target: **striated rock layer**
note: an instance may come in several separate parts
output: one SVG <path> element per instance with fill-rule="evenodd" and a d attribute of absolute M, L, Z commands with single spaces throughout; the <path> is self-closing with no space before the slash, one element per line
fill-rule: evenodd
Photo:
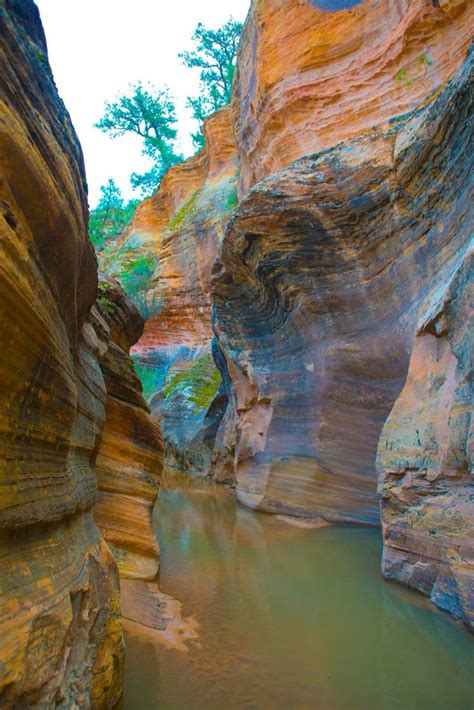
<path fill-rule="evenodd" d="M 472 467 L 473 434 L 472 429 L 472 338 L 473 328 L 472 305 L 474 297 L 473 274 L 473 253 L 471 249 L 449 282 L 435 289 L 421 310 L 406 383 L 385 425 L 378 450 L 379 487 L 381 496 L 384 549 L 382 569 L 386 577 L 409 585 L 425 593 L 440 607 L 462 619 L 474 630 L 474 491 Z"/>
<path fill-rule="evenodd" d="M 133 351 L 147 399 L 151 402 L 152 411 L 161 421 L 167 452 L 167 464 L 197 470 L 209 470 L 212 445 L 206 437 L 208 426 L 206 414 L 220 387 L 221 379 L 212 357 L 212 340 L 210 282 L 211 270 L 225 226 L 237 203 L 237 175 L 236 148 L 232 130 L 230 108 L 213 115 L 205 124 L 206 148 L 195 157 L 171 169 L 166 175 L 157 193 L 141 205 L 108 264 L 109 273 L 119 272 L 121 254 L 127 253 L 128 265 L 139 264 L 145 253 L 153 260 L 154 274 L 143 297 L 144 312 L 148 317 L 143 335 Z"/>
<path fill-rule="evenodd" d="M 0 319 L 2 334 L 0 353 L 0 707 L 113 707 L 121 695 L 123 651 L 116 565 L 95 524 L 92 513 L 96 489 L 94 461 L 105 416 L 105 390 L 99 365 L 100 343 L 87 318 L 96 296 L 96 262 L 87 234 L 87 209 L 82 154 L 68 115 L 56 92 L 48 62 L 46 43 L 36 7 L 31 1 L 0 1 L 0 144 L 1 166 L 0 193 Z"/>
<path fill-rule="evenodd" d="M 304 157 L 255 184 L 242 201 L 226 233 L 214 269 L 215 330 L 225 356 L 232 384 L 232 399 L 216 440 L 214 472 L 221 479 L 235 478 L 239 500 L 254 508 L 337 521 L 379 523 L 375 463 L 379 433 L 405 380 L 420 305 L 435 285 L 447 283 L 473 228 L 468 189 L 472 167 L 469 58 L 428 106 L 325 151 Z"/>
<path fill-rule="evenodd" d="M 144 322 L 136 308 L 125 297 L 118 283 L 101 282 L 100 286 L 99 309 L 96 313 L 95 329 L 102 333 L 106 351 L 100 362 L 107 391 L 105 425 L 96 462 L 98 482 L 98 495 L 94 510 L 96 521 L 117 561 L 121 578 L 155 579 L 159 564 L 159 548 L 152 522 L 152 510 L 158 494 L 163 457 L 163 448 L 160 427 L 150 414 L 148 406 L 143 398 L 141 384 L 128 354 L 130 346 L 138 340 L 143 331 Z"/>
<path fill-rule="evenodd" d="M 254 0 L 239 49 L 237 76 L 233 101 L 236 134 L 241 168 L 240 183 L 243 192 L 260 179 L 284 168 L 293 161 L 364 133 L 372 133 L 375 126 L 387 129 L 389 120 L 412 110 L 441 88 L 461 64 L 471 41 L 474 18 L 474 5 L 467 0 L 362 0 Z"/>

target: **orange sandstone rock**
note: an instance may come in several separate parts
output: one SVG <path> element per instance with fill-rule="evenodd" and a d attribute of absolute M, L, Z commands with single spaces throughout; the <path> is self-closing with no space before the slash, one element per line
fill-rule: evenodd
<path fill-rule="evenodd" d="M 117 561 L 121 578 L 155 579 L 159 564 L 159 548 L 152 522 L 152 510 L 158 494 L 163 458 L 163 446 L 159 424 L 150 415 L 148 406 L 142 396 L 142 388 L 128 353 L 143 331 L 143 320 L 137 310 L 125 297 L 119 285 L 112 282 L 101 282 L 100 313 L 96 314 L 97 328 L 106 334 L 107 350 L 101 361 L 107 392 L 105 425 L 96 462 L 99 492 L 94 510 L 95 518 Z"/>
<path fill-rule="evenodd" d="M 236 205 L 236 148 L 232 130 L 230 109 L 224 109 L 213 115 L 205 124 L 206 147 L 194 157 L 168 171 L 157 193 L 139 207 L 125 236 L 125 241 L 145 236 L 152 240 L 156 251 L 158 280 L 154 288 L 154 296 L 160 307 L 159 315 L 150 317 L 146 323 L 144 333 L 135 351 L 142 354 L 160 347 L 192 346 L 208 345 L 212 336 L 210 324 L 211 306 L 209 287 L 211 269 L 229 214 Z"/>
<path fill-rule="evenodd" d="M 101 344 L 87 318 L 96 297 L 96 261 L 87 234 L 87 211 L 84 170 L 81 150 L 68 115 L 57 94 L 48 61 L 45 38 L 34 2 L 0 1 L 0 144 L 1 166 L 0 193 L 0 319 L 2 338 L 0 353 L 0 707 L 114 707 L 121 694 L 123 650 L 116 565 L 95 524 L 92 513 L 96 490 L 94 459 L 105 417 L 105 389 L 99 363 Z"/>
<path fill-rule="evenodd" d="M 464 57 L 471 41 L 474 18 L 474 5 L 467 0 L 382 0 L 364 0 L 358 3 L 309 0 L 255 0 L 240 45 L 233 105 L 241 171 L 240 184 L 243 194 L 257 181 L 283 168 L 296 159 L 329 148 L 342 141 L 386 127 L 391 119 L 411 111 L 441 89 L 458 68 Z M 332 5 L 349 8 L 332 13 L 321 9 Z"/>
<path fill-rule="evenodd" d="M 379 523 L 375 461 L 380 431 L 404 383 L 420 305 L 436 285 L 446 283 L 472 233 L 472 213 L 469 195 L 472 158 L 470 131 L 472 54 L 432 102 L 394 123 L 296 161 L 255 184 L 242 201 L 223 238 L 213 277 L 214 325 L 232 383 L 230 403 L 216 439 L 214 473 L 220 480 L 234 477 L 238 499 L 251 507 L 308 518 L 319 516 L 331 521 Z"/>

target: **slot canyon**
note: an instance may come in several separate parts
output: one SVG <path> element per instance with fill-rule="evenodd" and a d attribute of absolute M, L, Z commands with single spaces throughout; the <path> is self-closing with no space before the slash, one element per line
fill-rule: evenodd
<path fill-rule="evenodd" d="M 127 224 L 95 249 L 89 237 L 87 165 L 73 123 L 56 87 L 39 10 L 34 0 L 0 0 L 0 319 L 2 334 L 0 353 L 0 708 L 186 709 L 190 708 L 368 710 L 387 708 L 472 710 L 474 699 L 474 487 L 472 464 L 473 141 L 472 136 L 474 4 L 468 0 L 253 0 L 238 45 L 231 101 L 204 120 L 204 148 L 166 170 L 157 190 L 138 204 Z"/>

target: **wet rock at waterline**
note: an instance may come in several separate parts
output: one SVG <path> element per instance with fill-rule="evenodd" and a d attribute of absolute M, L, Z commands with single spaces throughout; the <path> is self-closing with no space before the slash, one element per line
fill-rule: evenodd
<path fill-rule="evenodd" d="M 458 269 L 444 287 L 435 289 L 421 310 L 406 383 L 384 427 L 378 453 L 384 546 L 382 570 L 387 578 L 402 582 L 427 594 L 435 604 L 474 627 L 474 490 L 471 467 L 473 439 L 471 417 L 472 400 L 473 266 L 472 248 L 467 253 Z"/>

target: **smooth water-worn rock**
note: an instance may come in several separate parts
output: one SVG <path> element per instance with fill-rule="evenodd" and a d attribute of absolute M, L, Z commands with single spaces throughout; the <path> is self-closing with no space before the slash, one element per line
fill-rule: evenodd
<path fill-rule="evenodd" d="M 154 415 L 161 420 L 169 465 L 200 471 L 209 469 L 213 445 L 206 438 L 206 414 L 218 391 L 222 380 L 212 358 L 212 338 L 210 284 L 211 270 L 225 226 L 237 203 L 236 149 L 232 131 L 230 108 L 214 114 L 205 124 L 206 148 L 195 157 L 171 169 L 164 178 L 158 192 L 139 207 L 131 223 L 107 261 L 107 271 L 124 281 L 120 271 L 126 258 L 128 284 L 130 271 L 141 268 L 143 259 L 150 259 L 153 272 L 148 282 L 142 284 L 139 304 L 147 318 L 144 333 L 132 352 Z"/>
<path fill-rule="evenodd" d="M 473 228 L 469 197 L 472 154 L 470 139 L 470 58 L 431 104 L 388 126 L 298 161 L 256 184 L 242 201 L 226 233 L 214 271 L 215 327 L 232 382 L 232 398 L 217 438 L 214 469 L 219 477 L 234 475 L 239 499 L 251 507 L 336 521 L 378 523 L 379 514 L 376 490 L 375 456 L 381 429 L 404 383 L 420 305 L 434 287 L 448 281 Z"/>
<path fill-rule="evenodd" d="M 473 267 L 473 253 L 470 249 L 461 265 L 446 285 L 436 288 L 421 310 L 406 383 L 385 425 L 379 446 L 378 459 L 384 540 L 383 573 L 387 578 L 405 583 L 429 595 L 433 602 L 474 628 L 474 489 L 472 467 L 472 399 Z"/>
<path fill-rule="evenodd" d="M 99 309 L 96 313 L 96 329 L 105 335 L 106 351 L 100 362 L 107 392 L 106 407 L 106 419 L 96 463 L 98 482 L 98 495 L 94 510 L 96 522 L 117 560 L 121 578 L 154 579 L 158 571 L 159 561 L 159 546 L 152 524 L 152 511 L 158 494 L 163 458 L 163 446 L 159 424 L 151 417 L 148 406 L 142 396 L 142 387 L 128 353 L 130 348 L 142 335 L 144 323 L 138 311 L 125 297 L 118 283 L 103 281 L 100 285 Z"/>
<path fill-rule="evenodd" d="M 0 707 L 113 707 L 121 696 L 123 651 L 116 565 L 95 524 L 92 512 L 96 490 L 94 461 L 105 416 L 105 389 L 99 364 L 100 342 L 87 318 L 96 297 L 96 261 L 87 234 L 87 208 L 82 153 L 68 115 L 57 94 L 49 66 L 45 39 L 36 6 L 28 0 L 0 1 L 0 145 L 1 167 L 0 194 L 0 319 L 2 338 L 0 353 Z"/>

